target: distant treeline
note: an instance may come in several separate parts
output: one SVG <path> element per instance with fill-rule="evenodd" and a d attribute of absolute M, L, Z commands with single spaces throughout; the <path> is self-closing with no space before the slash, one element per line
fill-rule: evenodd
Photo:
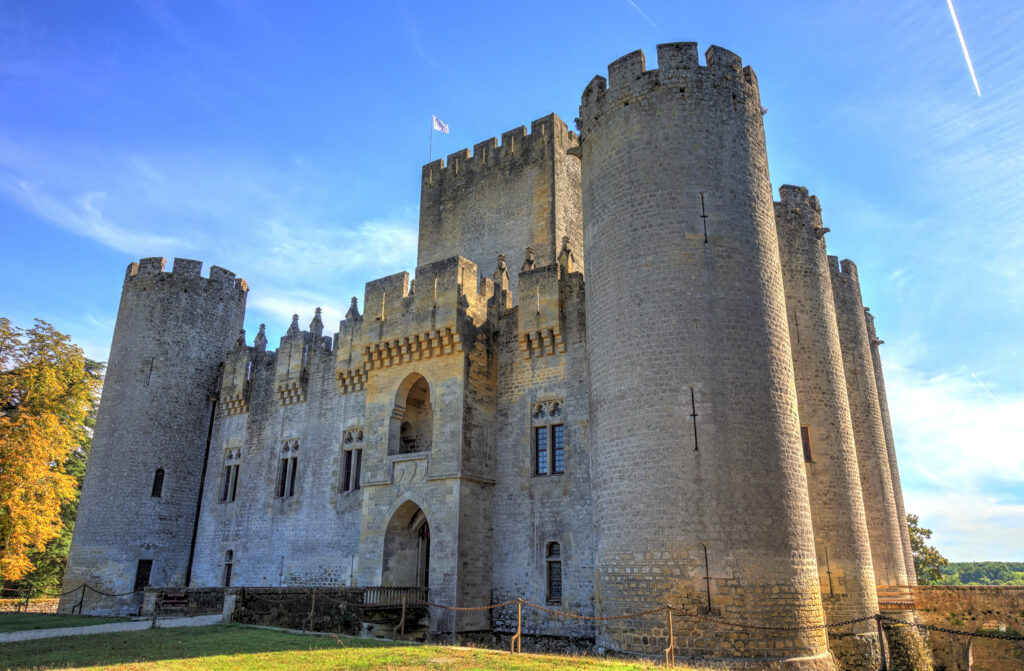
<path fill-rule="evenodd" d="M 941 569 L 942 577 L 938 584 L 953 585 L 1015 585 L 1024 586 L 1024 562 L 996 562 L 951 562 Z"/>

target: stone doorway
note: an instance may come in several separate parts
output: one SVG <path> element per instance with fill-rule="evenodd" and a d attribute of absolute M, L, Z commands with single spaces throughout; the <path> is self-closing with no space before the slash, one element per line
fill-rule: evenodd
<path fill-rule="evenodd" d="M 426 516 L 420 507 L 411 501 L 407 501 L 396 510 L 386 529 L 384 542 L 381 585 L 386 586 L 411 587 L 429 587 L 430 555 L 430 529 Z"/>

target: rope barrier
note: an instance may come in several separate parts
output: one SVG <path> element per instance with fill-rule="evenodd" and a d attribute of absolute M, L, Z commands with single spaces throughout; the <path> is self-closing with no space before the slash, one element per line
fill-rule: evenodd
<path fill-rule="evenodd" d="M 775 626 L 738 623 L 708 617 L 697 614 L 689 614 L 681 611 L 681 616 L 715 623 L 736 628 L 752 630 L 781 631 L 808 631 L 813 630 L 838 628 L 874 619 L 874 615 L 833 623 L 796 626 Z"/>
<path fill-rule="evenodd" d="M 1002 634 L 979 632 L 968 632 L 956 630 L 920 623 L 913 623 L 882 615 L 881 619 L 887 622 L 914 627 L 927 630 L 972 638 L 983 638 L 1000 640 L 1019 641 L 1024 641 L 1024 636 L 1007 634 Z"/>
<path fill-rule="evenodd" d="M 406 598 L 408 606 L 423 606 L 457 612 L 472 612 L 487 611 L 517 604 L 521 618 L 521 607 L 526 606 L 559 617 L 583 621 L 616 621 L 633 619 L 668 611 L 670 631 L 672 615 L 750 631 L 806 631 L 836 629 L 875 619 L 894 624 L 901 625 L 958 636 L 1010 641 L 1024 641 L 1024 636 L 1011 634 L 963 631 L 920 623 L 909 622 L 881 614 L 861 617 L 838 622 L 796 626 L 783 626 L 761 625 L 728 621 L 695 613 L 688 613 L 680 607 L 669 604 L 620 615 L 599 616 L 585 615 L 551 608 L 522 599 L 514 599 L 481 606 L 455 606 L 417 599 Z M 251 599 L 273 604 L 280 604 L 296 598 L 312 597 L 309 622 L 312 618 L 317 597 L 345 605 L 368 607 L 381 607 L 398 606 L 390 603 L 372 604 L 353 602 L 313 589 L 308 593 L 276 594 L 265 594 L 243 589 L 240 594 L 243 600 Z M 87 590 L 104 597 L 115 598 L 138 594 L 145 590 L 140 589 L 119 593 L 108 593 L 84 583 L 73 589 L 63 592 L 50 592 L 30 587 L 5 591 L 10 594 L 27 594 L 26 601 L 36 597 L 32 594 L 50 597 L 64 597 L 79 591 L 83 593 L 75 608 L 80 609 Z M 521 638 L 521 628 L 517 635 Z"/>

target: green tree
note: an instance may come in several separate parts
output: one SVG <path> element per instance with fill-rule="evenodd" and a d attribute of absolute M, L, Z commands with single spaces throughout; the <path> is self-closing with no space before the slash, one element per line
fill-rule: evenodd
<path fill-rule="evenodd" d="M 65 526 L 74 516 L 89 443 L 89 423 L 97 402 L 102 366 L 86 359 L 81 349 L 47 323 L 39 320 L 29 329 L 18 328 L 5 318 L 0 318 L 0 580 L 16 581 L 35 571 L 42 571 L 41 577 L 49 586 L 59 583 L 71 529 Z"/>
<path fill-rule="evenodd" d="M 939 584 L 942 580 L 942 569 L 950 564 L 948 560 L 935 548 L 925 543 L 933 535 L 931 530 L 919 526 L 919 520 L 917 515 L 908 514 L 907 519 L 915 570 L 919 584 Z"/>

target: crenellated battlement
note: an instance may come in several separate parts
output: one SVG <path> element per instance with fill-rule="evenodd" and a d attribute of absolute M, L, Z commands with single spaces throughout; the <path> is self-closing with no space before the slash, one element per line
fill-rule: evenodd
<path fill-rule="evenodd" d="M 712 80 L 721 95 L 732 91 L 733 101 L 737 101 L 736 94 L 758 100 L 756 75 L 750 66 L 743 66 L 741 57 L 729 50 L 713 45 L 705 51 L 705 65 L 700 65 L 697 44 L 693 42 L 663 43 L 657 46 L 658 68 L 647 69 L 646 60 L 643 50 L 636 50 L 623 56 L 609 64 L 607 78 L 600 75 L 594 77 L 584 90 L 581 100 L 581 121 L 584 129 L 612 105 L 628 105 L 632 100 L 644 97 L 658 87 L 675 86 L 679 95 L 687 97 L 687 87 L 699 86 L 706 89 Z M 689 96 L 694 97 L 696 91 L 690 89 Z"/>
<path fill-rule="evenodd" d="M 339 325 L 336 355 L 336 377 L 342 394 L 362 390 L 370 371 L 403 363 L 463 352 L 461 329 L 468 322 L 478 326 L 488 320 L 495 288 L 493 279 L 479 276 L 477 264 L 459 256 L 420 266 L 411 282 L 408 271 L 367 282 L 362 315 L 353 307 Z"/>
<path fill-rule="evenodd" d="M 830 271 L 833 276 L 838 278 L 851 280 L 859 286 L 859 278 L 856 264 L 852 261 L 848 259 L 840 261 L 838 256 L 829 255 L 828 260 Z"/>
<path fill-rule="evenodd" d="M 819 200 L 817 196 L 809 195 L 808 189 L 802 186 L 788 185 L 782 185 L 779 189 L 781 204 L 788 207 L 795 208 L 801 207 L 805 205 L 810 205 L 816 211 L 820 212 L 821 208 Z"/>
<path fill-rule="evenodd" d="M 529 134 L 525 125 L 502 133 L 500 145 L 495 137 L 475 144 L 472 149 L 465 148 L 448 155 L 447 160 L 438 159 L 423 166 L 422 177 L 424 187 L 437 186 L 442 179 L 449 179 L 457 177 L 468 178 L 478 171 L 499 167 L 508 167 L 509 163 L 530 156 L 532 152 L 546 149 L 553 135 L 560 145 L 571 147 L 578 146 L 579 138 L 556 114 L 550 114 L 531 122 Z"/>
<path fill-rule="evenodd" d="M 218 266 L 211 266 L 208 279 L 201 276 L 202 262 L 183 258 L 174 258 L 171 272 L 165 272 L 166 259 L 162 257 L 149 257 L 129 264 L 126 270 L 125 279 L 126 286 L 129 282 L 154 278 L 161 278 L 165 280 L 204 280 L 212 287 L 216 287 L 222 290 L 240 291 L 244 295 L 248 290 L 248 286 L 244 279 L 236 277 L 235 273 Z"/>
<path fill-rule="evenodd" d="M 786 226 L 795 229 L 810 229 L 819 241 L 831 230 L 822 225 L 820 202 L 817 196 L 811 195 L 805 186 L 783 185 L 779 188 L 780 200 L 773 203 L 778 227 Z"/>

